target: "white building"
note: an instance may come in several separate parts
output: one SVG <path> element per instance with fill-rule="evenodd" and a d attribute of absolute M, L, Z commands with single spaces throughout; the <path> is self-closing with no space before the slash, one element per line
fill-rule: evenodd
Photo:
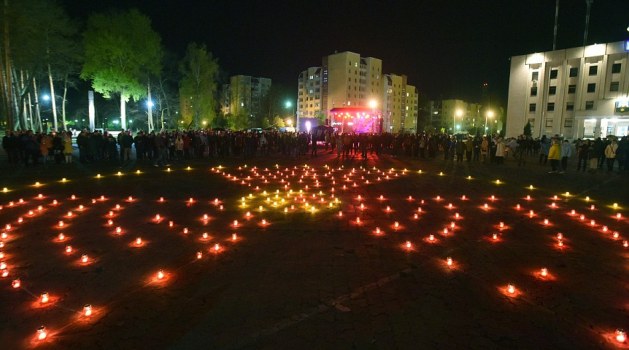
<path fill-rule="evenodd" d="M 346 51 L 322 57 L 322 67 L 310 67 L 299 75 L 298 86 L 297 116 L 300 124 L 309 118 L 314 118 L 322 115 L 330 119 L 330 110 L 341 108 L 368 108 L 374 111 L 374 115 L 383 115 L 384 131 L 415 131 L 417 127 L 418 97 L 415 87 L 407 84 L 406 76 L 389 74 L 386 81 L 382 69 L 382 62 L 379 58 L 362 57 L 357 53 Z"/>
<path fill-rule="evenodd" d="M 606 137 L 610 135 L 623 136 L 628 134 L 629 120 L 629 41 L 594 45 L 511 57 L 511 63 L 507 115 L 507 136 L 520 136 L 527 122 L 531 123 L 533 137 L 550 136 L 557 134 L 569 139 L 584 138 Z"/>

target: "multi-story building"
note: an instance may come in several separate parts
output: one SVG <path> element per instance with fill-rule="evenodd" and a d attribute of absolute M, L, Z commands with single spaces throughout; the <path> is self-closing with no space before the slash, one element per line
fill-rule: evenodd
<path fill-rule="evenodd" d="M 570 139 L 604 137 L 612 135 L 621 136 L 627 135 L 629 124 L 629 41 L 593 45 L 511 57 L 511 61 L 507 117 L 506 136 L 516 136 L 522 134 L 526 124 L 531 123 L 533 137 L 539 137 L 543 135 L 559 135 Z"/>
<path fill-rule="evenodd" d="M 300 73 L 298 80 L 298 91 L 297 114 L 299 119 L 308 118 L 316 118 L 322 113 L 321 96 L 321 75 L 322 67 L 312 67 Z"/>
<path fill-rule="evenodd" d="M 409 132 L 417 132 L 418 102 L 418 94 L 414 86 L 407 84 L 407 78 L 405 75 L 385 74 L 383 82 L 384 90 L 382 110 L 383 120 L 383 130 L 387 131 L 398 132 L 402 131 Z"/>
<path fill-rule="evenodd" d="M 230 114 L 234 115 L 247 114 L 251 119 L 264 114 L 263 107 L 264 100 L 271 86 L 272 82 L 270 78 L 254 77 L 241 75 L 231 76 L 229 84 L 224 85 L 224 91 L 221 98 L 222 105 L 221 108 L 224 114 Z"/>
<path fill-rule="evenodd" d="M 442 130 L 449 133 L 470 132 L 484 134 L 483 129 L 487 132 L 496 131 L 497 125 L 495 125 L 499 120 L 500 111 L 497 107 L 483 106 L 478 103 L 468 102 L 457 99 L 448 99 L 444 100 L 439 100 L 431 101 L 430 106 L 430 119 L 427 124 L 435 131 Z"/>
<path fill-rule="evenodd" d="M 384 118 L 388 115 L 393 117 L 394 121 L 387 121 L 383 120 L 383 131 L 416 130 L 418 107 L 418 96 L 415 87 L 406 84 L 406 76 L 390 75 L 390 79 L 385 86 L 381 59 L 369 57 L 362 57 L 356 53 L 347 51 L 322 57 L 322 67 L 311 67 L 301 73 L 298 79 L 298 89 L 297 116 L 299 124 L 303 124 L 305 119 L 317 117 L 323 115 L 330 121 L 330 110 L 344 108 L 360 108 L 368 109 L 371 115 Z M 297 126 L 302 130 L 302 125 Z"/>

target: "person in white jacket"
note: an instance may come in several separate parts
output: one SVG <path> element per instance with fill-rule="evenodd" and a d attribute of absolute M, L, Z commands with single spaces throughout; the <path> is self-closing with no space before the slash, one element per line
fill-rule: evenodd
<path fill-rule="evenodd" d="M 572 154 L 572 146 L 568 140 L 564 140 L 561 147 L 561 166 L 562 170 L 559 172 L 564 174 L 567 169 L 568 161 Z"/>

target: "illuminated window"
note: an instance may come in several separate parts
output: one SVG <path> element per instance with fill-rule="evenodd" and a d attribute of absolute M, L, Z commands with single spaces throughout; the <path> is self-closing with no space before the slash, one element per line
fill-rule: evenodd
<path fill-rule="evenodd" d="M 597 75 L 598 67 L 597 65 L 593 65 L 589 67 L 589 74 L 590 76 L 594 76 Z"/>
<path fill-rule="evenodd" d="M 587 92 L 590 93 L 594 93 L 596 89 L 596 84 L 594 83 L 589 83 L 587 86 Z"/>
<path fill-rule="evenodd" d="M 621 63 L 614 63 L 612 66 L 612 72 L 613 74 L 620 73 L 621 71 Z"/>
<path fill-rule="evenodd" d="M 569 71 L 569 77 L 577 77 L 578 75 L 579 68 L 577 67 L 571 67 Z"/>
<path fill-rule="evenodd" d="M 615 92 L 619 91 L 619 82 L 611 82 L 610 85 L 610 90 L 611 92 Z"/>

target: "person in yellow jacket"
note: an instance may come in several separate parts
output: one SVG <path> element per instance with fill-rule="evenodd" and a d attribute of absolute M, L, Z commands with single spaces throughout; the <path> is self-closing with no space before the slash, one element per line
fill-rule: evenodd
<path fill-rule="evenodd" d="M 63 151 L 65 158 L 65 162 L 67 163 L 71 163 L 72 161 L 72 151 L 73 153 L 72 142 L 71 134 L 70 132 L 66 132 L 63 137 L 63 147 L 64 147 Z"/>
<path fill-rule="evenodd" d="M 561 159 L 561 147 L 558 139 L 553 139 L 552 144 L 549 150 L 548 157 L 550 161 L 552 169 L 549 173 L 558 173 L 559 164 Z"/>
<path fill-rule="evenodd" d="M 618 144 L 615 138 L 611 140 L 610 144 L 605 147 L 604 153 L 606 160 L 608 171 L 609 172 L 613 171 L 613 166 L 616 159 L 616 153 L 618 149 Z"/>

